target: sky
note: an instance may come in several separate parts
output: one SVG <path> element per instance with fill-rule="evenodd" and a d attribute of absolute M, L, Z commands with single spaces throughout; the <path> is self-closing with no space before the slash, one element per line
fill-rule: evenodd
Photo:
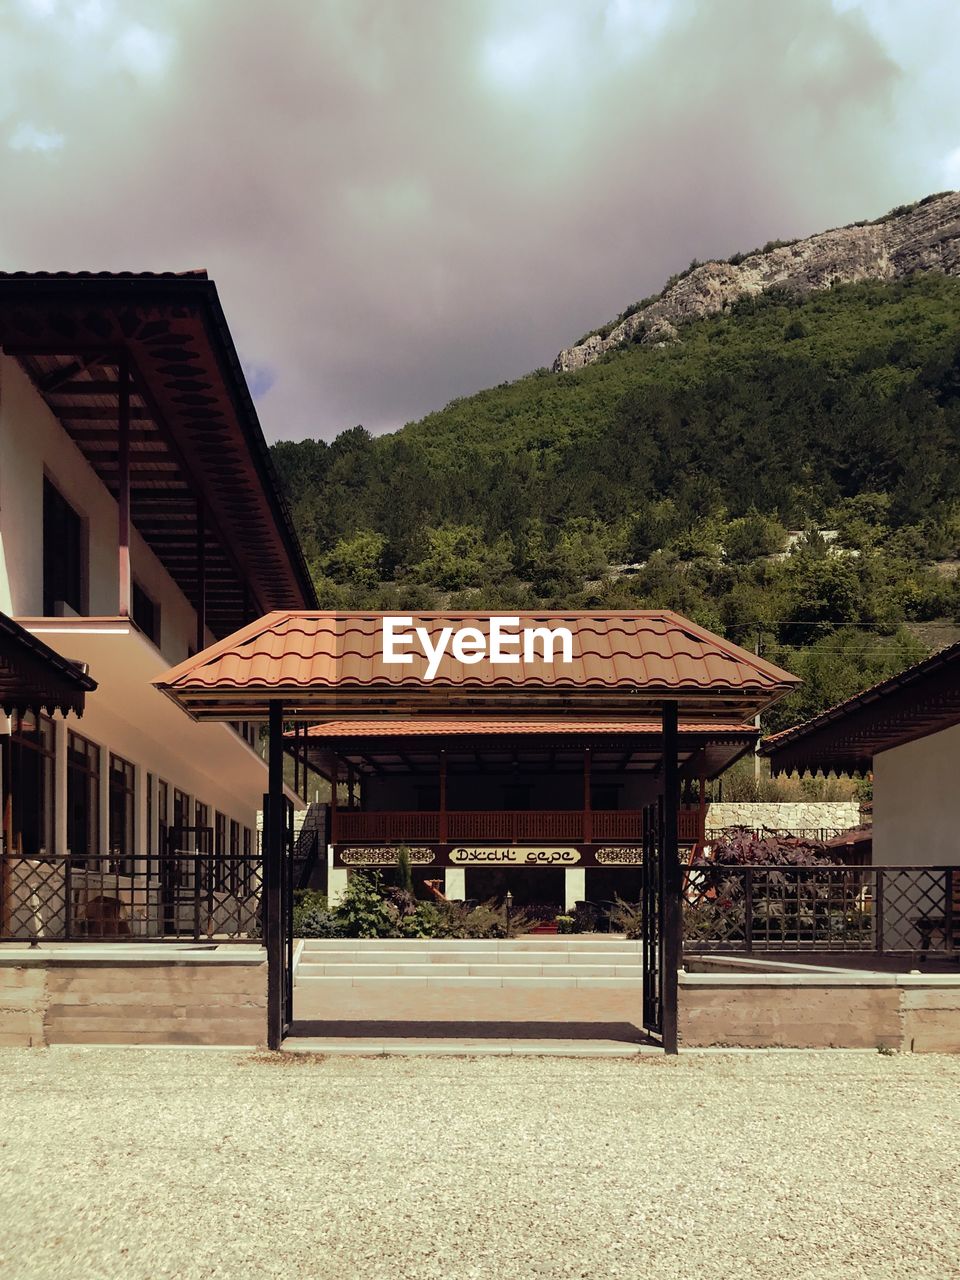
<path fill-rule="evenodd" d="M 261 0 L 0 0 L 0 269 L 177 270 L 204 266 L 215 279 L 268 439 L 328 438 L 360 422 L 373 432 L 393 429 L 458 397 L 550 364 L 558 352 L 690 263 L 870 217 L 934 191 L 960 186 L 960 4 L 951 0 Z"/>

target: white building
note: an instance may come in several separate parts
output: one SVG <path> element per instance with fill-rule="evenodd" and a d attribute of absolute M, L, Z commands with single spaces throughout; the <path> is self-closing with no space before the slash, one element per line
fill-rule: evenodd
<path fill-rule="evenodd" d="M 960 644 L 954 645 L 799 725 L 764 739 L 760 752 L 769 756 L 774 771 L 873 773 L 873 863 L 878 866 L 955 866 L 960 863 L 960 827 L 957 820 L 956 791 L 960 768 Z"/>
<path fill-rule="evenodd" d="M 271 609 L 312 607 L 314 595 L 213 283 L 201 272 L 184 275 L 0 275 L 0 608 L 66 658 L 86 664 L 99 689 L 88 696 L 83 719 L 26 715 L 0 721 L 3 765 L 3 846 L 8 855 L 63 858 L 123 878 L 195 827 L 209 830 L 205 845 L 221 857 L 255 850 L 257 809 L 268 782 L 253 729 L 195 721 L 150 685 L 152 679 L 220 637 Z"/>

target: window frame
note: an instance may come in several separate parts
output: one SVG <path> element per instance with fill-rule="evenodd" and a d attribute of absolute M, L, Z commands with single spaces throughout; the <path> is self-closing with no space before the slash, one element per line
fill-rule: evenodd
<path fill-rule="evenodd" d="M 43 476 L 41 519 L 41 548 L 42 612 L 45 617 L 59 616 L 55 611 L 55 605 L 60 601 L 79 616 L 87 616 L 89 609 L 89 523 L 85 515 L 74 507 L 52 476 L 45 472 Z M 75 522 L 76 548 L 65 534 L 66 526 Z M 53 564 L 58 566 L 56 589 L 51 579 Z M 58 575 L 76 577 L 73 583 L 65 583 Z M 69 593 L 62 589 L 65 584 L 70 588 Z M 68 567 L 68 559 L 75 562 Z M 75 600 L 67 597 L 75 594 Z"/>
<path fill-rule="evenodd" d="M 66 769 L 67 773 L 67 842 L 71 864 L 82 866 L 102 856 L 101 837 L 103 816 L 101 812 L 100 785 L 102 766 L 102 747 L 74 730 L 68 728 Z M 74 848 L 73 832 L 77 829 L 73 821 L 73 804 L 71 800 L 71 781 L 76 782 L 78 778 L 83 780 L 87 809 L 85 845 L 91 846 L 81 852 Z M 78 761 L 74 756 L 82 756 L 83 764 Z"/>

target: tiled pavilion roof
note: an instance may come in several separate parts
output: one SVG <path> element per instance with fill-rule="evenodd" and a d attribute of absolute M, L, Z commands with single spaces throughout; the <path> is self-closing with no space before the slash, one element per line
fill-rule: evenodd
<path fill-rule="evenodd" d="M 427 679 L 427 658 L 414 647 L 409 665 L 387 664 L 383 656 L 383 620 L 394 615 L 370 612 L 276 612 L 268 615 L 165 674 L 156 684 L 198 717 L 239 718 L 265 715 L 269 700 L 282 701 L 289 718 L 317 720 L 353 716 L 423 714 L 469 709 L 486 716 L 561 714 L 590 707 L 593 714 L 655 713 L 662 700 L 679 700 L 684 719 L 742 723 L 784 694 L 798 678 L 668 610 L 628 612 L 530 612 L 512 616 L 517 629 L 566 627 L 572 634 L 572 661 L 547 663 L 542 657 L 509 665 L 459 661 L 447 648 L 433 679 Z M 432 612 L 413 615 L 409 626 L 424 628 L 434 644 L 444 628 L 473 627 L 488 636 L 491 614 Z"/>

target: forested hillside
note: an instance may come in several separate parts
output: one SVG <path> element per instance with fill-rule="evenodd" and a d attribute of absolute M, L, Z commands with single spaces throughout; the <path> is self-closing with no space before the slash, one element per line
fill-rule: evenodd
<path fill-rule="evenodd" d="M 921 623 L 958 620 L 960 593 L 960 281 L 927 272 L 894 283 L 846 285 L 804 297 L 776 291 L 683 327 L 678 343 L 622 347 L 576 373 L 543 371 L 459 401 L 391 435 L 374 439 L 359 426 L 328 442 L 279 443 L 273 451 L 323 602 L 326 607 L 609 608 L 669 606 L 803 675 L 805 686 L 770 715 L 768 729 L 792 722 L 922 656 L 930 645 Z"/>

